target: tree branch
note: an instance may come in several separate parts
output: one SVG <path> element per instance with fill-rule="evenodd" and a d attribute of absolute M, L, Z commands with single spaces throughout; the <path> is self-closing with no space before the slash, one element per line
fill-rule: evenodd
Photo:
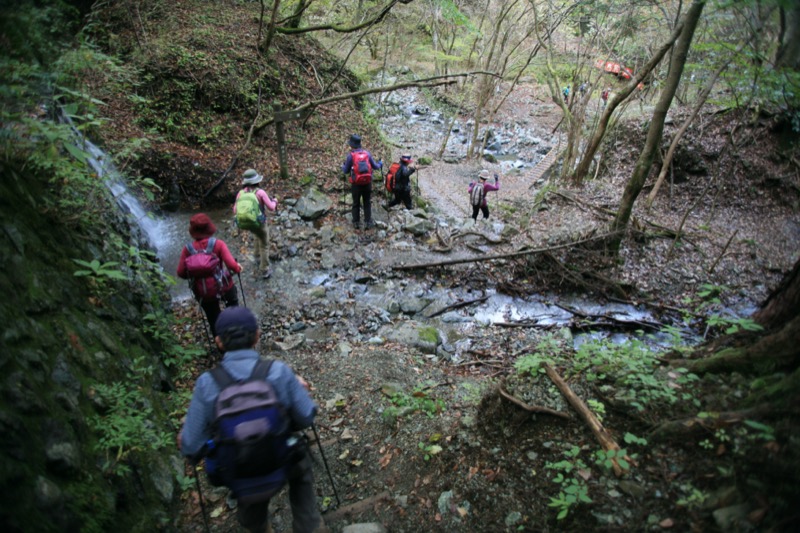
<path fill-rule="evenodd" d="M 282 34 L 293 35 L 318 31 L 330 30 L 339 33 L 353 33 L 382 21 L 395 5 L 399 2 L 406 4 L 413 0 L 402 1 L 404 0 L 392 0 L 381 9 L 376 16 L 357 25 L 348 27 L 336 24 L 324 24 L 300 28 L 284 27 L 276 28 L 277 32 Z"/>
<path fill-rule="evenodd" d="M 454 84 L 457 80 L 450 78 L 465 77 L 480 74 L 496 75 L 495 73 L 482 71 L 473 71 L 471 72 L 431 77 L 413 81 L 403 82 L 389 86 L 376 87 L 348 93 L 328 97 L 308 102 L 288 111 L 288 112 L 311 111 L 316 108 L 334 102 L 382 92 L 389 92 L 410 87 L 418 87 L 423 88 Z M 255 133 L 259 133 L 264 128 L 274 123 L 274 116 L 267 120 L 255 128 Z"/>
<path fill-rule="evenodd" d="M 453 259 L 429 263 L 419 263 L 408 265 L 403 265 L 393 266 L 392 268 L 398 270 L 410 270 L 414 269 L 467 263 L 497 259 L 516 257 L 538 253 L 541 253 L 573 246 L 589 242 L 603 240 L 612 236 L 614 234 L 606 233 L 601 235 L 550 247 L 500 254 L 485 256 Z"/>

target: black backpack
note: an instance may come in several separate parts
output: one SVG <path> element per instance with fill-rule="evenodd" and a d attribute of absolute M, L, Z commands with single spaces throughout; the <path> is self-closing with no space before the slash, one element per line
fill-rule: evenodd
<path fill-rule="evenodd" d="M 293 449 L 288 442 L 291 424 L 285 408 L 279 403 L 273 387 L 266 379 L 273 361 L 258 360 L 250 377 L 243 380 L 235 381 L 221 365 L 209 372 L 221 390 L 215 404 L 215 414 L 205 464 L 209 480 L 213 486 L 227 486 L 238 501 L 247 502 L 267 501 L 282 488 L 286 481 Z"/>

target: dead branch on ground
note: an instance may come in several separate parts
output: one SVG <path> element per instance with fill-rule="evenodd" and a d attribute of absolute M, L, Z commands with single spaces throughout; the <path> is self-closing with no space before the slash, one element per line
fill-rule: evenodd
<path fill-rule="evenodd" d="M 530 413 L 538 413 L 547 414 L 570 420 L 571 419 L 570 415 L 566 413 L 541 406 L 529 405 L 507 392 L 501 384 L 497 389 L 500 396 Z"/>
<path fill-rule="evenodd" d="M 526 250 L 501 254 L 455 259 L 426 263 L 419 263 L 407 265 L 399 265 L 392 267 L 397 270 L 407 270 L 469 263 L 490 260 L 518 257 L 540 253 L 567 248 L 590 242 L 595 242 L 602 241 L 611 237 L 615 233 L 605 233 L 600 235 L 581 240 L 543 248 Z"/>
<path fill-rule="evenodd" d="M 468 306 L 477 303 L 481 303 L 486 301 L 490 296 L 484 296 L 471 300 L 463 301 L 452 304 L 445 307 L 427 316 L 428 319 L 433 318 L 451 310 L 460 308 Z"/>
<path fill-rule="evenodd" d="M 566 399 L 586 423 L 605 451 L 613 450 L 617 451 L 621 450 L 619 446 L 602 425 L 596 417 L 580 398 L 573 392 L 569 386 L 553 368 L 549 364 L 545 363 L 543 365 L 547 374 L 554 383 L 559 389 Z M 625 471 L 618 463 L 616 457 L 611 458 L 613 471 L 617 477 L 622 476 Z"/>

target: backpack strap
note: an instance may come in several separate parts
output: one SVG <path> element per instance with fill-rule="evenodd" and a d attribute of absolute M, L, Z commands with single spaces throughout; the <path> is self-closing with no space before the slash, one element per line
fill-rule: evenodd
<path fill-rule="evenodd" d="M 236 381 L 221 364 L 211 370 L 210 373 L 212 377 L 221 391 Z"/>
<path fill-rule="evenodd" d="M 206 249 L 206 253 L 209 254 L 213 253 L 213 251 L 216 241 L 216 237 L 210 237 L 208 241 Z"/>
<path fill-rule="evenodd" d="M 251 378 L 266 379 L 267 375 L 268 375 L 274 360 L 266 360 L 259 358 L 259 359 L 255 366 L 251 375 Z"/>
<path fill-rule="evenodd" d="M 237 381 L 232 377 L 224 367 L 221 364 L 210 370 L 210 373 L 220 390 L 222 390 Z M 265 380 L 270 370 L 274 360 L 269 360 L 269 361 L 259 358 L 251 374 L 250 378 L 256 378 Z"/>
<path fill-rule="evenodd" d="M 189 255 L 195 255 L 197 252 L 193 245 L 193 241 L 189 241 L 189 242 L 186 246 L 187 251 Z"/>

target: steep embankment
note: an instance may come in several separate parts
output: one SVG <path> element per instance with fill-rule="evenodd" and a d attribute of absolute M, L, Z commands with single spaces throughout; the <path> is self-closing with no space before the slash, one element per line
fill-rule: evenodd
<path fill-rule="evenodd" d="M 3 236 L 0 246 L 3 267 L 0 319 L 3 324 L 0 393 L 0 426 L 2 430 L 0 482 L 4 504 L 0 515 L 5 531 L 153 531 L 170 524 L 179 489 L 175 476 L 182 470 L 175 453 L 169 416 L 171 380 L 162 360 L 166 349 L 153 339 L 167 327 L 160 276 L 143 251 L 128 246 L 136 244 L 135 234 L 103 186 L 94 182 L 92 196 L 70 198 L 76 202 L 71 212 L 63 210 L 71 192 L 48 182 L 48 177 L 4 162 L 0 168 L 0 224 Z M 97 263 L 94 268 L 77 265 L 74 259 Z M 72 275 L 79 270 L 94 271 L 90 276 Z"/>
<path fill-rule="evenodd" d="M 378 155 L 391 153 L 380 142 L 376 127 L 363 119 L 363 97 L 343 100 L 315 109 L 308 119 L 285 122 L 285 144 L 288 180 L 279 178 L 279 153 L 275 123 L 267 124 L 279 107 L 285 110 L 336 94 L 346 94 L 357 90 L 362 82 L 312 37 L 275 35 L 267 52 L 256 45 L 264 36 L 258 3 L 233 3 L 208 15 L 209 5 L 204 2 L 186 2 L 159 6 L 137 18 L 129 17 L 125 4 L 105 5 L 92 16 L 102 24 L 88 29 L 99 44 L 122 60 L 124 67 L 93 72 L 85 80 L 92 93 L 106 104 L 102 114 L 111 120 L 101 133 L 111 154 L 131 156 L 124 161 L 129 172 L 153 179 L 163 190 L 162 202 L 171 208 L 202 209 L 212 205 L 228 205 L 239 186 L 241 172 L 253 166 L 266 178 L 262 184 L 269 192 L 278 189 L 282 197 L 310 183 L 327 190 L 342 184 L 339 168 L 348 150 L 346 142 L 352 132 L 362 133 L 367 147 Z M 143 33 L 149 36 L 146 43 L 137 37 Z"/>

